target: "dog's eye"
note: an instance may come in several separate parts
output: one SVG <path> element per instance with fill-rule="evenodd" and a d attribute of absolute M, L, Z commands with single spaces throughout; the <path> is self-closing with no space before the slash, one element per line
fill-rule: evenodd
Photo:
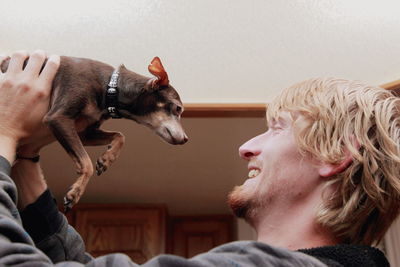
<path fill-rule="evenodd" d="M 182 114 L 183 110 L 182 106 L 174 104 L 172 104 L 171 107 L 171 111 L 174 115 L 179 116 Z"/>

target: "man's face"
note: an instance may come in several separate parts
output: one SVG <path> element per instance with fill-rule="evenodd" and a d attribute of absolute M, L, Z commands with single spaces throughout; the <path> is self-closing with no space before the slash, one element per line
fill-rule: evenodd
<path fill-rule="evenodd" d="M 279 208 L 283 212 L 285 212 L 285 207 L 310 196 L 310 193 L 319 185 L 320 179 L 317 168 L 311 161 L 300 154 L 295 140 L 291 117 L 289 113 L 281 113 L 280 119 L 268 122 L 268 130 L 264 133 L 249 140 L 239 148 L 239 153 L 242 158 L 248 161 L 249 179 L 246 180 L 243 185 L 236 187 L 229 196 L 229 202 L 234 212 L 238 217 L 242 217 L 251 222 L 259 217 L 260 212 L 266 212 L 271 211 L 275 208 Z M 301 123 L 303 118 L 298 118 L 296 123 Z"/>

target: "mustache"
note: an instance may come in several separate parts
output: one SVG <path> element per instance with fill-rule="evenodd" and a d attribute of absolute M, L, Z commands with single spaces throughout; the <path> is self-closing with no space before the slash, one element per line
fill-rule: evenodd
<path fill-rule="evenodd" d="M 253 158 L 248 162 L 248 166 L 253 166 L 257 167 L 261 169 L 262 165 L 262 160 L 257 158 Z"/>

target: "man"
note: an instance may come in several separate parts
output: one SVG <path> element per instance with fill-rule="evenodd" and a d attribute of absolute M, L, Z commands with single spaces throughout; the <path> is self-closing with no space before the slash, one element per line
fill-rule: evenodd
<path fill-rule="evenodd" d="M 230 194 L 229 201 L 236 215 L 245 218 L 258 232 L 258 241 L 240 241 L 227 244 L 190 259 L 161 254 L 143 265 L 150 266 L 389 266 L 381 252 L 367 245 L 380 239 L 398 213 L 400 184 L 397 177 L 400 169 L 399 136 L 400 101 L 389 92 L 349 81 L 329 79 L 316 79 L 304 82 L 287 89 L 267 107 L 268 131 L 244 144 L 239 151 L 241 156 L 249 162 L 249 179 Z M 58 263 L 63 266 L 137 266 L 124 254 L 113 254 L 94 259 L 84 252 L 84 245 L 80 237 L 58 211 L 45 182 L 38 162 L 29 159 L 37 156 L 40 149 L 28 144 L 18 146 L 19 157 L 12 167 L 12 175 L 19 192 L 18 204 L 24 227 L 29 235 L 24 232 L 16 206 L 16 188 L 9 177 L 10 167 L 14 160 L 17 144 L 22 144 L 40 125 L 40 119 L 45 112 L 52 79 L 57 68 L 58 57 L 50 57 L 41 74 L 40 69 L 45 59 L 45 52 L 39 51 L 31 55 L 27 67 L 23 70 L 22 65 L 28 55 L 20 52 L 13 54 L 8 72 L 0 76 L 0 143 L 0 238 L 0 265 L 43 266 Z M 31 123 L 26 117 L 30 113 L 33 118 Z M 36 104 L 25 107 L 30 102 Z"/>
<path fill-rule="evenodd" d="M 379 242 L 399 212 L 400 198 L 400 150 L 399 145 L 400 131 L 400 99 L 394 96 L 389 91 L 355 82 L 337 79 L 311 79 L 284 90 L 280 96 L 268 106 L 267 116 L 268 128 L 267 132 L 250 140 L 239 149 L 241 157 L 249 161 L 249 180 L 232 192 L 229 199 L 232 209 L 238 217 L 243 217 L 256 229 L 259 241 L 291 249 L 300 249 L 333 245 L 341 243 L 370 245 Z M 310 249 L 307 253 L 329 258 L 330 250 L 345 250 L 355 256 L 362 247 L 348 246 L 336 246 L 330 248 Z M 335 261 L 344 262 L 342 258 Z"/>

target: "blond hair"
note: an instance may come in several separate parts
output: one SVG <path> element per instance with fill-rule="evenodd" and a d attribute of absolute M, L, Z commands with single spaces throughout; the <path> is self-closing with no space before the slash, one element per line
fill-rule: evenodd
<path fill-rule="evenodd" d="M 330 78 L 318 78 L 308 80 L 294 85 L 284 90 L 280 96 L 268 106 L 267 120 L 278 118 L 281 111 L 287 111 L 301 114 L 307 125 L 295 132 L 300 152 L 327 163 L 338 164 L 344 159 L 345 153 L 350 153 L 354 160 L 347 169 L 328 180 L 326 186 L 334 186 L 335 192 L 325 197 L 317 215 L 318 223 L 329 229 L 343 242 L 357 244 L 371 244 L 380 240 L 399 212 L 400 204 L 400 98 L 395 97 L 390 91 L 378 87 L 370 86 L 354 81 Z"/>

